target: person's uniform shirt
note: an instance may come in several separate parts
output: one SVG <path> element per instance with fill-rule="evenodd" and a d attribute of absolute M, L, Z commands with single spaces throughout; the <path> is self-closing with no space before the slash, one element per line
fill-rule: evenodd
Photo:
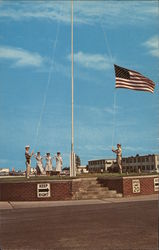
<path fill-rule="evenodd" d="M 52 165 L 52 157 L 51 156 L 47 156 L 46 154 L 45 158 L 46 160 L 45 171 L 52 171 L 53 166 Z"/>
<path fill-rule="evenodd" d="M 35 155 L 34 156 L 36 160 L 36 165 L 39 169 L 42 174 L 44 173 L 43 164 L 42 159 L 44 158 L 40 155 L 37 154 Z"/>
<path fill-rule="evenodd" d="M 117 159 L 117 160 L 121 162 L 122 158 L 122 150 L 120 146 L 116 151 Z"/>
<path fill-rule="evenodd" d="M 28 151 L 25 151 L 26 164 L 29 164 L 30 166 L 31 162 L 31 153 L 30 155 Z"/>
<path fill-rule="evenodd" d="M 62 165 L 63 163 L 61 155 L 57 155 L 56 157 L 55 155 L 56 163 L 56 171 L 61 172 L 62 170 Z"/>
<path fill-rule="evenodd" d="M 121 169 L 122 155 L 122 151 L 121 147 L 119 147 L 115 150 L 113 149 L 112 151 L 116 153 L 116 157 L 117 163 Z"/>
<path fill-rule="evenodd" d="M 28 153 L 30 152 L 26 150 L 25 152 L 26 164 L 26 176 L 28 179 L 30 175 L 31 163 L 31 157 L 32 155 Z"/>

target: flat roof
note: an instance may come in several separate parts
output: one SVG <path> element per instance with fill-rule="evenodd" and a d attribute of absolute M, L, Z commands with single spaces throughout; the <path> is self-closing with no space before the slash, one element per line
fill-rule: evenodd
<path fill-rule="evenodd" d="M 88 162 L 93 161 L 100 161 L 104 160 L 105 161 L 112 160 L 116 160 L 116 158 L 111 159 L 113 158 L 109 159 L 96 159 L 88 160 Z"/>

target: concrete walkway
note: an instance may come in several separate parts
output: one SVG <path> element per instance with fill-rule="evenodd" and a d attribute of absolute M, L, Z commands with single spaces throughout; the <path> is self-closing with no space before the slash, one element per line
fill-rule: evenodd
<path fill-rule="evenodd" d="M 15 201 L 9 202 L 11 201 L 6 202 L 0 201 L 0 210 L 9 210 L 13 209 L 30 208 L 50 207 L 67 206 L 89 205 L 93 204 L 97 204 L 116 203 L 127 202 L 146 201 L 159 200 L 159 195 L 157 194 L 153 194 L 155 195 L 148 195 L 131 197 L 113 198 L 100 199 L 92 200 L 78 200 L 60 201 L 27 201 L 21 202 Z"/>

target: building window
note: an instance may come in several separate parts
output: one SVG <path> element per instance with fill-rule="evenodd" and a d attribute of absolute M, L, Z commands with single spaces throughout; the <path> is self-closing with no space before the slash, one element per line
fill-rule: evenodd
<path fill-rule="evenodd" d="M 149 158 L 148 158 L 150 162 L 153 162 L 154 158 L 153 160 L 153 156 L 149 156 Z"/>
<path fill-rule="evenodd" d="M 145 166 L 142 166 L 142 170 L 145 170 Z"/>
<path fill-rule="evenodd" d="M 111 163 L 112 162 L 108 162 L 106 163 L 110 165 Z"/>

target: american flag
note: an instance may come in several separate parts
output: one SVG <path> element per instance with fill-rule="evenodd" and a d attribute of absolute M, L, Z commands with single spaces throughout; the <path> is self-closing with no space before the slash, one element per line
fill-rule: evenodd
<path fill-rule="evenodd" d="M 155 85 L 153 81 L 148 78 L 144 76 L 138 72 L 124 68 L 120 67 L 116 65 L 114 65 L 115 70 L 116 82 L 116 88 L 125 88 L 133 90 L 142 91 L 147 91 L 153 93 L 154 91 Z"/>

